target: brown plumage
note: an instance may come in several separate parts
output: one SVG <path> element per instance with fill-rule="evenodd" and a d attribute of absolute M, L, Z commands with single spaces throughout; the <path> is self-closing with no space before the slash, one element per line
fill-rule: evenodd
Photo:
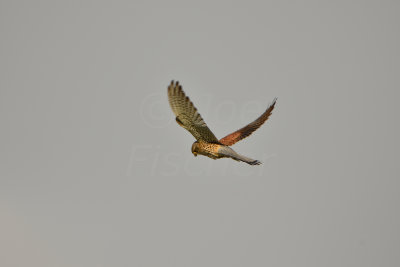
<path fill-rule="evenodd" d="M 227 146 L 230 146 L 243 139 L 249 136 L 262 125 L 264 124 L 264 123 L 269 117 L 272 113 L 273 108 L 274 109 L 276 102 L 277 99 L 275 98 L 272 103 L 263 114 L 254 121 L 242 128 L 230 134 L 219 140 L 219 142 Z"/>
<path fill-rule="evenodd" d="M 230 134 L 219 140 L 215 136 L 208 127 L 189 98 L 185 95 L 179 82 L 172 81 L 168 88 L 168 99 L 173 112 L 176 116 L 176 120 L 178 124 L 189 131 L 194 136 L 197 141 L 192 144 L 192 153 L 196 156 L 199 154 L 215 159 L 228 157 L 238 161 L 242 161 L 252 165 L 257 165 L 261 164 L 259 161 L 246 157 L 235 152 L 230 146 L 252 134 L 256 130 L 269 118 L 276 103 L 276 98 L 273 102 L 263 114 L 254 121 L 242 128 Z"/>

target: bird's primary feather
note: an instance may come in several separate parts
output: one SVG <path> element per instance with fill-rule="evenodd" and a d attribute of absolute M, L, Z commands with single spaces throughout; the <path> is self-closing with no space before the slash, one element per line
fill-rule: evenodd
<path fill-rule="evenodd" d="M 173 111 L 176 116 L 176 120 L 180 126 L 186 129 L 199 141 L 203 141 L 213 143 L 219 143 L 219 141 L 208 127 L 198 112 L 196 108 L 190 100 L 185 94 L 182 89 L 181 85 L 177 82 L 172 81 L 168 88 L 168 97 L 170 105 Z"/>
<path fill-rule="evenodd" d="M 276 103 L 277 98 L 275 98 L 272 104 L 268 107 L 266 111 L 254 121 L 250 123 L 244 127 L 230 134 L 219 140 L 220 143 L 226 145 L 226 146 L 230 146 L 243 139 L 249 136 L 261 126 L 269 117 L 271 115 Z"/>

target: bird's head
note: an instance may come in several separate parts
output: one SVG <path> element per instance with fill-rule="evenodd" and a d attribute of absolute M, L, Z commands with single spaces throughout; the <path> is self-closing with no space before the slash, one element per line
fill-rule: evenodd
<path fill-rule="evenodd" d="M 194 155 L 196 157 L 198 153 L 198 145 L 199 145 L 198 141 L 197 141 L 193 143 L 192 146 L 191 151 Z"/>

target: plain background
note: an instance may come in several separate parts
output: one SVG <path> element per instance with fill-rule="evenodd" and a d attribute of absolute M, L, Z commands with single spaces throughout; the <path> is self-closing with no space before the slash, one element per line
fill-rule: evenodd
<path fill-rule="evenodd" d="M 398 1 L 115 1 L 0 1 L 0 8 L 0 210 L 0 266 L 308 266 L 400 266 L 399 102 L 400 77 L 400 5 Z M 189 151 L 194 138 L 175 123 L 167 101 L 166 88 L 172 79 L 179 80 L 209 126 L 219 138 L 254 120 L 278 96 L 277 106 L 269 121 L 252 136 L 232 147 L 240 153 L 262 161 L 263 165 L 254 167 L 228 159 L 214 160 L 204 157 L 194 157 Z"/>

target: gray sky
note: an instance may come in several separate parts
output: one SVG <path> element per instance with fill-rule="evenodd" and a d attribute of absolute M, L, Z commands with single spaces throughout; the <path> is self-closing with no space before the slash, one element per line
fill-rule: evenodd
<path fill-rule="evenodd" d="M 399 128 L 400 19 L 400 4 L 396 1 L 301 1 L 218 2 L 156 1 L 1 1 L 0 6 L 0 124 L 0 266 L 230 266 L 400 266 L 400 236 Z M 214 160 L 201 156 L 194 158 L 190 151 L 194 138 L 176 124 L 167 100 L 166 89 L 172 79 L 179 80 L 210 128 L 220 138 L 250 122 L 263 112 L 276 96 L 278 100 L 274 113 L 264 126 L 248 138 L 233 147 L 237 152 L 263 162 L 262 166 L 251 166 L 228 159 Z"/>

